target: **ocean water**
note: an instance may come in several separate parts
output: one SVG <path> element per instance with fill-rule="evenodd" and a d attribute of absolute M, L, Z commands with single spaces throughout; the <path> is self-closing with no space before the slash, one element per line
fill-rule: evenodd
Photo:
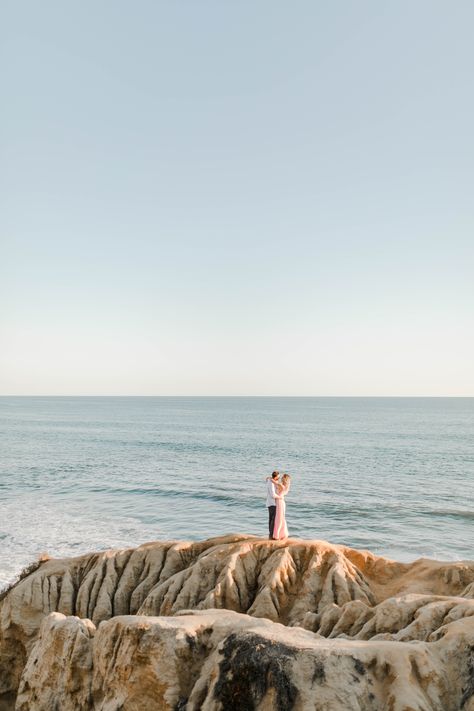
<path fill-rule="evenodd" d="M 44 552 L 57 556 L 74 555 L 104 548 L 132 546 L 155 539 L 200 539 L 231 532 L 267 535 L 264 479 L 274 468 L 292 475 L 292 488 L 287 499 L 287 518 L 291 536 L 330 540 L 408 562 L 420 556 L 449 560 L 474 558 L 474 398 L 266 398 L 2 397 L 0 403 L 0 587 L 13 579 L 22 567 Z"/>

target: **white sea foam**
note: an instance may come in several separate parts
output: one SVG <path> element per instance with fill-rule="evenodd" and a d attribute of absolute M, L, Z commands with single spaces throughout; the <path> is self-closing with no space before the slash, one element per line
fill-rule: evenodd
<path fill-rule="evenodd" d="M 148 540 L 154 540 L 163 536 L 163 532 L 155 526 L 142 523 L 131 517 L 122 516 L 118 518 L 108 515 L 96 516 L 93 512 L 83 511 L 74 511 L 74 507 L 58 506 L 56 502 L 35 499 L 30 496 L 24 496 L 2 504 L 2 510 L 6 523 L 2 523 L 2 529 L 7 529 L 7 533 L 3 532 L 0 550 L 0 589 L 6 584 L 12 582 L 22 569 L 43 554 L 55 557 L 75 556 L 82 553 L 110 548 L 124 548 L 138 545 Z"/>

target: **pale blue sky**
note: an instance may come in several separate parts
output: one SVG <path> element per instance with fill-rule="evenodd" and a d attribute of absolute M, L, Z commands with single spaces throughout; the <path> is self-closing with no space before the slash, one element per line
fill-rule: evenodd
<path fill-rule="evenodd" d="M 473 2 L 285 2 L 275 1 L 63 2 L 4 2 L 1 19 L 1 233 L 0 394 L 121 394 L 474 395 L 474 194 Z"/>

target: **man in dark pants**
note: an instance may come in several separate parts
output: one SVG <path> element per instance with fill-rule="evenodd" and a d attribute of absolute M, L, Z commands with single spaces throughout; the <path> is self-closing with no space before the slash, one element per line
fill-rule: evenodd
<path fill-rule="evenodd" d="M 271 476 L 267 478 L 266 482 L 267 490 L 267 506 L 269 514 L 269 538 L 273 541 L 273 531 L 275 519 L 276 511 L 276 503 L 275 499 L 276 491 L 275 485 L 278 481 L 279 473 L 278 471 L 274 471 Z"/>

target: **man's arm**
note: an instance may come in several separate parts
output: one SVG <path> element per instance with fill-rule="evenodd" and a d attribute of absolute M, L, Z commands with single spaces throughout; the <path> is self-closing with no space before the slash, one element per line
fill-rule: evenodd
<path fill-rule="evenodd" d="M 278 493 L 276 485 L 272 479 L 271 484 L 271 496 L 275 499 L 280 499 L 283 497 L 278 494 Z"/>
<path fill-rule="evenodd" d="M 277 498 L 276 497 L 276 494 L 275 485 L 272 479 L 269 479 L 267 482 L 267 488 L 268 492 L 273 499 Z"/>

